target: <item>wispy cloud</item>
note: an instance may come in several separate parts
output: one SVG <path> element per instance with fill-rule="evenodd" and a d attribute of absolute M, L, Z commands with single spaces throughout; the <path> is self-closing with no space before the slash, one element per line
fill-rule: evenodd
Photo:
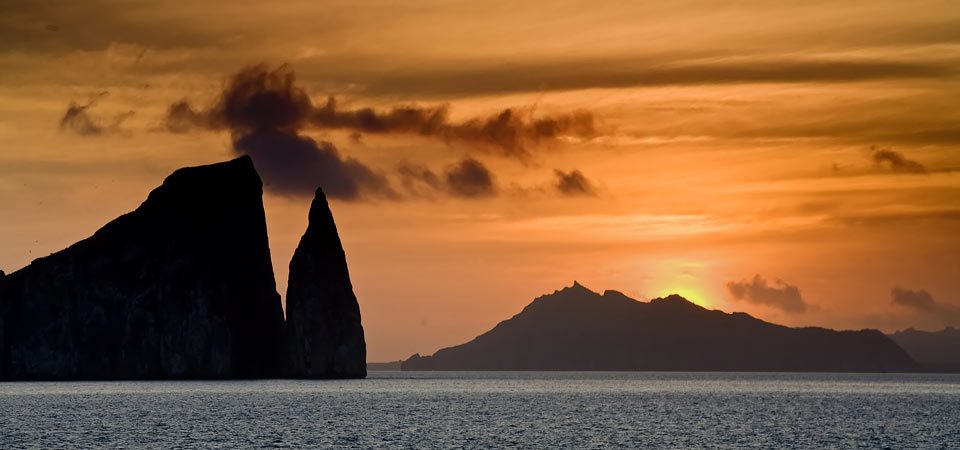
<path fill-rule="evenodd" d="M 133 115 L 135 111 L 128 111 L 117 114 L 109 119 L 102 119 L 91 114 L 90 109 L 103 97 L 109 94 L 106 90 L 91 97 L 86 103 L 82 104 L 71 102 L 64 114 L 61 118 L 59 126 L 61 131 L 70 132 L 83 136 L 97 136 L 119 132 L 122 122 Z"/>
<path fill-rule="evenodd" d="M 883 166 L 896 173 L 921 174 L 926 174 L 928 171 L 924 165 L 916 161 L 907 158 L 901 153 L 888 148 L 871 147 L 871 157 L 875 165 L 879 166 Z"/>
<path fill-rule="evenodd" d="M 568 196 L 593 196 L 597 195 L 597 191 L 592 182 L 585 177 L 581 171 L 576 169 L 568 172 L 560 170 L 555 170 L 554 173 L 556 177 L 555 184 L 556 189 L 563 195 Z"/>

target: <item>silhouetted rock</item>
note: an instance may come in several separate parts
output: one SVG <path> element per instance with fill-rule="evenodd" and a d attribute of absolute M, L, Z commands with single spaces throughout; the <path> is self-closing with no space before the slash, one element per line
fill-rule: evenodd
<path fill-rule="evenodd" d="M 176 170 L 134 211 L 112 221 L 90 237 L 0 279 L 0 379 L 114 379 L 275 377 L 282 345 L 283 316 L 272 270 L 262 200 L 261 182 L 248 156 L 228 162 Z"/>
<path fill-rule="evenodd" d="M 398 360 L 397 361 L 385 362 L 373 362 L 367 364 L 367 371 L 397 371 L 401 370 L 401 366 L 404 361 Z"/>
<path fill-rule="evenodd" d="M 285 331 L 287 340 L 288 376 L 299 378 L 363 378 L 366 374 L 365 343 L 359 308 L 349 277 L 345 256 L 332 215 L 322 190 L 318 189 L 309 211 L 309 224 L 291 260 L 286 301 L 287 322 Z"/>
<path fill-rule="evenodd" d="M 515 316 L 465 344 L 439 350 L 432 356 L 423 357 L 415 355 L 403 363 L 402 370 L 613 370 L 636 371 L 912 371 L 917 369 L 916 363 L 892 341 L 877 330 L 837 331 L 820 328 L 790 328 L 761 321 L 743 313 L 730 314 L 707 310 L 676 295 L 640 303 L 616 291 L 607 291 L 601 296 L 576 283 L 572 286 L 536 299 Z"/>
<path fill-rule="evenodd" d="M 926 371 L 960 372 L 960 330 L 952 327 L 947 327 L 942 330 L 934 332 L 920 331 L 911 328 L 891 334 L 890 338 L 904 349 L 911 357 L 923 366 Z"/>

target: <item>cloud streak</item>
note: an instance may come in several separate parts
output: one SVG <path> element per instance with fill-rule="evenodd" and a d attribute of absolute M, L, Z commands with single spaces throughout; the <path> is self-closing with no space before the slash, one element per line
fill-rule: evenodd
<path fill-rule="evenodd" d="M 871 147 L 871 158 L 876 166 L 886 166 L 895 173 L 918 174 L 924 174 L 928 173 L 927 168 L 922 164 L 916 161 L 906 158 L 902 153 L 887 148 Z"/>
<path fill-rule="evenodd" d="M 360 134 L 404 134 L 435 138 L 450 143 L 463 143 L 488 152 L 523 160 L 530 159 L 530 148 L 566 137 L 589 139 L 599 135 L 593 114 L 582 110 L 565 113 L 536 116 L 534 106 L 504 109 L 494 114 L 455 121 L 449 118 L 449 105 L 426 107 L 411 105 L 400 105 L 381 111 L 370 108 L 346 109 L 339 106 L 335 98 L 329 97 L 323 105 L 315 106 L 303 90 L 294 84 L 294 74 L 286 65 L 272 71 L 262 64 L 244 70 L 242 79 L 234 78 L 229 89 L 231 94 L 222 96 L 219 102 L 206 109 L 197 109 L 184 99 L 169 106 L 165 121 L 165 130 L 176 133 L 187 132 L 195 128 L 217 130 L 238 128 L 248 130 L 262 125 L 280 129 L 339 129 L 353 132 L 354 139 L 359 139 Z"/>
<path fill-rule="evenodd" d="M 71 132 L 78 135 L 85 136 L 97 136 L 120 131 L 120 126 L 122 122 L 134 114 L 133 110 L 118 114 L 111 119 L 108 123 L 104 124 L 104 121 L 91 115 L 89 111 L 97 102 L 101 98 L 109 94 L 105 91 L 97 94 L 91 97 L 86 104 L 78 104 L 72 101 L 61 118 L 59 126 L 61 132 Z"/>
<path fill-rule="evenodd" d="M 539 61 L 506 65 L 448 68 L 438 67 L 428 72 L 406 71 L 402 74 L 377 74 L 377 78 L 361 79 L 369 94 L 398 93 L 440 95 L 485 95 L 526 92 L 599 88 L 614 88 L 771 83 L 847 83 L 878 80 L 934 79 L 947 80 L 957 76 L 957 71 L 949 62 L 937 61 L 908 62 L 892 59 L 782 58 L 759 55 L 748 58 L 725 58 L 715 61 L 691 59 L 670 61 L 659 58 L 639 59 L 635 57 L 581 58 L 575 60 Z"/>
<path fill-rule="evenodd" d="M 812 306 L 804 301 L 798 287 L 786 283 L 781 280 L 775 280 L 774 285 L 768 285 L 767 281 L 757 273 L 752 280 L 734 281 L 728 282 L 726 286 L 732 297 L 736 300 L 776 308 L 788 313 L 805 313 Z"/>

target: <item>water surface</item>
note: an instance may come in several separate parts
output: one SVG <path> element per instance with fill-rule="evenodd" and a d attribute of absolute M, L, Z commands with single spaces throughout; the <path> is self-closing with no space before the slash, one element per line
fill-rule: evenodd
<path fill-rule="evenodd" d="M 960 375 L 898 374 L 749 374 L 727 373 L 486 372 L 371 372 L 367 380 L 319 381 L 283 380 L 232 381 L 0 383 L 0 448 L 172 448 L 290 448 L 313 447 L 362 448 L 487 448 L 491 447 L 590 448 L 960 448 Z"/>

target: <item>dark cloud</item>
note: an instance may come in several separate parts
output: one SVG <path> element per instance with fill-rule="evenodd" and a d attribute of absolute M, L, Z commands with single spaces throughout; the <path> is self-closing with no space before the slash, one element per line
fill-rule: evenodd
<path fill-rule="evenodd" d="M 91 115 L 90 110 L 100 99 L 109 93 L 105 91 L 92 96 L 85 104 L 79 104 L 71 102 L 61 119 L 59 127 L 61 131 L 66 131 L 85 136 L 97 136 L 120 131 L 120 126 L 122 122 L 134 114 L 133 110 L 118 114 L 108 120 L 104 120 Z"/>
<path fill-rule="evenodd" d="M 896 173 L 923 174 L 928 173 L 926 167 L 918 162 L 907 158 L 901 153 L 892 150 L 887 148 L 871 147 L 871 158 L 876 165 L 881 166 L 888 166 L 890 170 Z"/>
<path fill-rule="evenodd" d="M 215 104 L 204 110 L 196 110 L 185 100 L 173 103 L 168 109 L 165 124 L 168 131 L 180 133 L 190 131 L 193 127 L 216 130 L 229 130 L 233 132 L 251 132 L 258 129 L 268 129 L 286 131 L 293 131 L 303 129 L 314 107 L 307 93 L 296 85 L 295 74 L 286 64 L 272 70 L 268 66 L 261 64 L 246 68 L 233 75 L 228 81 Z"/>
<path fill-rule="evenodd" d="M 584 111 L 535 117 L 533 107 L 505 109 L 493 115 L 452 122 L 446 105 L 427 107 L 404 105 L 380 111 L 369 108 L 350 109 L 340 107 L 332 96 L 322 106 L 315 106 L 305 91 L 297 85 L 293 71 L 286 65 L 271 69 L 263 64 L 243 69 L 228 80 L 219 98 L 208 108 L 196 108 L 184 100 L 169 105 L 164 123 L 166 131 L 183 134 L 193 129 L 226 130 L 233 134 L 234 149 L 239 153 L 252 155 L 268 188 L 284 194 L 312 193 L 319 182 L 330 196 L 357 200 L 365 194 L 397 198 L 385 177 L 354 159 L 343 159 L 331 143 L 315 141 L 299 134 L 307 128 L 350 130 L 352 142 L 359 143 L 363 134 L 381 134 L 396 133 L 432 137 L 448 142 L 467 143 L 498 154 L 523 160 L 530 156 L 528 147 L 568 136 L 588 138 L 597 134 L 592 114 Z M 397 168 L 404 188 L 415 195 L 424 196 L 436 193 L 469 198 L 490 196 L 498 193 L 494 174 L 478 160 L 467 157 L 438 174 L 426 167 L 404 162 Z M 578 170 L 564 174 L 558 188 L 566 195 L 593 193 L 593 188 Z"/>
<path fill-rule="evenodd" d="M 478 160 L 469 157 L 465 157 L 458 162 L 447 167 L 442 176 L 438 175 L 426 166 L 414 164 L 404 161 L 397 167 L 405 189 L 414 195 L 428 197 L 436 193 L 441 193 L 452 196 L 468 198 L 477 198 L 495 195 L 498 191 L 495 176 L 487 167 Z"/>
<path fill-rule="evenodd" d="M 342 157 L 330 142 L 318 142 L 308 137 L 289 132 L 266 128 L 255 130 L 246 134 L 234 134 L 234 151 L 251 156 L 267 189 L 282 195 L 305 195 L 321 185 L 326 196 L 347 200 L 360 200 L 366 195 L 397 199 L 397 194 L 391 187 L 385 175 L 377 172 L 355 159 Z"/>
<path fill-rule="evenodd" d="M 80 135 L 99 135 L 103 133 L 103 127 L 94 122 L 86 111 L 91 107 L 93 103 L 89 103 L 84 105 L 80 105 L 71 102 L 71 103 L 60 122 L 60 127 L 61 131 L 70 131 Z"/>
<path fill-rule="evenodd" d="M 560 193 L 567 196 L 580 196 L 584 195 L 593 196 L 597 194 L 596 189 L 590 181 L 578 170 L 573 170 L 569 172 L 565 172 L 561 170 L 555 170 L 556 179 L 555 186 Z"/>
<path fill-rule="evenodd" d="M 458 163 L 448 168 L 445 174 L 445 181 L 447 186 L 452 194 L 461 197 L 479 197 L 490 196 L 496 193 L 497 189 L 495 183 L 495 178 L 491 171 L 478 161 L 470 157 L 466 157 Z"/>
<path fill-rule="evenodd" d="M 915 291 L 898 288 L 891 289 L 892 302 L 894 304 L 924 311 L 934 311 L 938 306 L 929 293 L 924 290 Z"/>
<path fill-rule="evenodd" d="M 319 184 L 328 196 L 348 200 L 356 200 L 371 196 L 376 197 L 396 198 L 397 194 L 391 187 L 385 175 L 374 170 L 355 159 L 341 156 L 335 146 L 328 142 L 319 142 L 300 134 L 313 110 L 313 106 L 305 91 L 296 86 L 294 73 L 285 65 L 272 70 L 263 64 L 242 69 L 229 80 L 216 103 L 207 110 L 196 110 L 183 100 L 169 106 L 165 124 L 169 132 L 185 132 L 195 127 L 217 130 L 230 130 L 233 140 L 233 148 L 237 153 L 251 155 L 267 189 L 283 195 L 312 195 Z"/>
<path fill-rule="evenodd" d="M 219 102 L 207 110 L 197 110 L 185 101 L 174 103 L 168 109 L 165 125 L 167 130 L 173 132 L 186 132 L 192 128 L 246 130 L 264 126 L 277 129 L 300 129 L 306 127 L 321 129 L 340 129 L 352 131 L 353 140 L 359 140 L 362 133 L 375 134 L 409 134 L 435 138 L 450 142 L 464 143 L 505 156 L 526 159 L 530 156 L 528 147 L 556 140 L 564 135 L 587 139 L 598 134 L 593 116 L 588 110 L 534 117 L 534 107 L 508 108 L 492 115 L 453 122 L 449 117 L 449 107 L 445 105 L 426 107 L 403 105 L 380 111 L 370 108 L 348 109 L 341 108 L 332 96 L 321 106 L 315 107 L 306 92 L 296 86 L 293 72 L 285 66 L 273 71 L 262 64 L 242 71 L 231 80 Z"/>
<path fill-rule="evenodd" d="M 766 280 L 758 274 L 750 281 L 745 280 L 738 282 L 732 281 L 727 283 L 727 288 L 735 300 L 773 307 L 789 313 L 803 313 L 812 307 L 804 301 L 797 286 L 788 284 L 778 279 L 773 286 L 768 285 Z"/>
<path fill-rule="evenodd" d="M 907 289 L 897 288 L 892 288 L 891 293 L 892 303 L 896 305 L 912 309 L 933 316 L 940 318 L 945 324 L 950 325 L 960 323 L 960 307 L 936 301 L 929 292 L 922 290 L 915 291 Z"/>

